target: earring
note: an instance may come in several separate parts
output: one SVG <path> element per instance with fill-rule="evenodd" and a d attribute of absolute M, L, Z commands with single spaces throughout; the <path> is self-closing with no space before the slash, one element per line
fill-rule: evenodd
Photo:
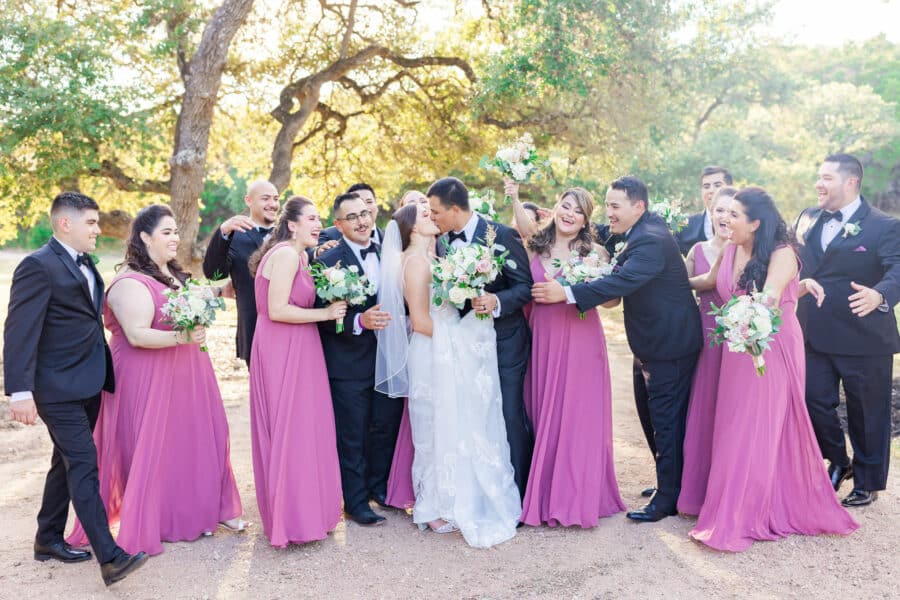
<path fill-rule="evenodd" d="M 297 232 L 295 231 L 293 231 L 292 234 L 292 240 L 296 240 L 297 236 Z"/>

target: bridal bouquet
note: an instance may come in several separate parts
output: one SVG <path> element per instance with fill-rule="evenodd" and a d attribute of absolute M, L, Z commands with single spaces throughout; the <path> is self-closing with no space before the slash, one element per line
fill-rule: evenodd
<path fill-rule="evenodd" d="M 377 290 L 374 284 L 368 280 L 365 275 L 359 273 L 359 269 L 355 264 L 343 269 L 339 262 L 330 268 L 319 263 L 315 263 L 309 267 L 309 271 L 314 281 L 317 296 L 326 302 L 345 301 L 352 306 L 365 304 L 367 297 L 375 294 Z M 345 330 L 342 318 L 335 321 L 336 327 L 336 333 L 340 334 Z"/>
<path fill-rule="evenodd" d="M 649 210 L 656 213 L 663 218 L 673 234 L 678 232 L 686 226 L 688 222 L 688 216 L 683 212 L 680 200 L 674 200 L 670 201 L 664 200 L 657 200 L 649 203 Z"/>
<path fill-rule="evenodd" d="M 533 141 L 532 135 L 526 133 L 509 145 L 499 148 L 493 158 L 483 157 L 479 166 L 488 170 L 493 170 L 519 183 L 527 183 L 533 175 L 538 174 L 541 169 L 549 165 L 549 161 L 538 156 Z M 509 202 L 509 197 L 505 196 L 506 201 Z"/>
<path fill-rule="evenodd" d="M 486 190 L 481 192 L 477 192 L 470 190 L 469 195 L 469 205 L 472 210 L 490 220 L 496 220 L 497 214 L 494 205 L 495 201 L 494 192 L 491 190 Z"/>
<path fill-rule="evenodd" d="M 466 301 L 481 296 L 486 285 L 496 279 L 504 265 L 509 264 L 512 268 L 516 268 L 514 261 L 507 259 L 509 252 L 503 245 L 495 243 L 496 233 L 489 224 L 484 245 L 474 244 L 456 249 L 449 247 L 445 256 L 436 260 L 431 267 L 432 277 L 433 302 L 437 307 L 448 303 L 460 309 L 464 307 Z M 478 319 L 488 319 L 489 315 L 477 314 Z"/>
<path fill-rule="evenodd" d="M 167 300 L 160 310 L 167 323 L 171 324 L 176 331 L 191 331 L 198 326 L 209 327 L 215 320 L 217 311 L 225 309 L 224 299 L 216 296 L 209 285 L 205 285 L 194 279 L 188 279 L 181 288 L 177 290 L 169 289 L 164 292 Z M 207 347 L 203 344 L 200 351 L 207 352 Z"/>
<path fill-rule="evenodd" d="M 553 259 L 553 267 L 559 270 L 555 278 L 560 283 L 564 285 L 572 285 L 589 282 L 606 276 L 613 272 L 614 268 L 612 264 L 602 260 L 596 250 L 592 250 L 588 255 L 582 256 L 577 253 L 573 253 L 572 257 L 567 260 Z M 585 312 L 579 312 L 579 319 L 585 319 Z"/>
<path fill-rule="evenodd" d="M 716 327 L 711 336 L 712 345 L 726 343 L 730 352 L 746 352 L 752 356 L 758 377 L 765 374 L 765 364 L 763 353 L 769 345 L 782 322 L 780 309 L 771 306 L 771 299 L 763 292 L 753 292 L 746 295 L 734 296 L 721 307 L 711 306 L 710 314 L 715 316 Z"/>

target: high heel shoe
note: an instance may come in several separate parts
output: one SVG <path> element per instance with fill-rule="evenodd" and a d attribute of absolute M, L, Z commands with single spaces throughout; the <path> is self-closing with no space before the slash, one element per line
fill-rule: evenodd
<path fill-rule="evenodd" d="M 237 533 L 244 532 L 246 528 L 250 526 L 250 523 L 239 518 L 232 519 L 225 521 L 218 522 L 218 526 L 230 532 Z"/>
<path fill-rule="evenodd" d="M 437 528 L 433 528 L 427 523 L 418 523 L 417 525 L 421 531 L 429 530 L 435 533 L 440 534 L 452 533 L 453 532 L 458 531 L 458 527 L 453 523 L 449 521 L 445 521 L 443 525 Z"/>

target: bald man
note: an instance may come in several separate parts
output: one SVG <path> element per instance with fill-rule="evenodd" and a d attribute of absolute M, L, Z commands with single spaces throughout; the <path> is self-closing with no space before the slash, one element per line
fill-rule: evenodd
<path fill-rule="evenodd" d="M 270 235 L 276 223 L 280 207 L 279 194 L 274 185 L 261 179 L 250 184 L 245 200 L 249 214 L 238 214 L 224 222 L 212 236 L 204 258 L 203 270 L 206 277 L 212 279 L 231 278 L 238 310 L 236 342 L 236 355 L 249 365 L 257 315 L 254 282 L 248 268 L 248 260 Z"/>

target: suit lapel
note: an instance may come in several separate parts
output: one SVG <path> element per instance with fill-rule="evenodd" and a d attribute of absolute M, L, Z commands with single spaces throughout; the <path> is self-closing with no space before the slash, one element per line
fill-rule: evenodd
<path fill-rule="evenodd" d="M 862 199 L 860 206 L 846 222 L 842 224 L 842 228 L 828 246 L 824 254 L 824 259 L 832 254 L 843 244 L 852 237 L 844 234 L 843 226 L 850 223 L 859 223 L 867 216 L 870 211 L 868 204 Z"/>
<path fill-rule="evenodd" d="M 96 305 L 95 301 L 91 296 L 89 286 L 87 279 L 75 263 L 64 247 L 54 238 L 51 238 L 49 244 L 59 259 L 70 273 L 79 282 L 85 297 L 92 307 L 96 310 Z"/>
<path fill-rule="evenodd" d="M 487 221 L 479 216 L 473 239 L 470 242 L 470 244 L 475 243 L 482 245 L 486 245 L 486 236 L 488 225 Z"/>
<path fill-rule="evenodd" d="M 345 239 L 342 236 L 340 244 L 342 249 L 342 267 L 347 267 L 351 265 L 357 266 L 362 274 L 365 274 L 364 266 L 358 261 L 354 252 L 347 243 Z"/>

